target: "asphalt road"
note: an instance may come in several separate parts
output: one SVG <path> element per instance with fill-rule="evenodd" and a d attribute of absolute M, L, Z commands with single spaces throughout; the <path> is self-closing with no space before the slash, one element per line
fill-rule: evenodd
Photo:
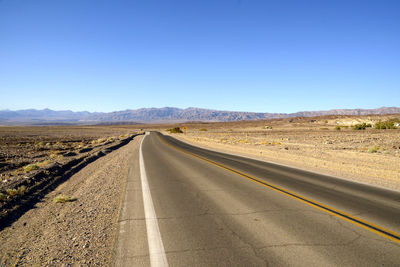
<path fill-rule="evenodd" d="M 171 137 L 153 132 L 144 138 L 142 145 L 142 158 L 132 159 L 132 169 L 128 178 L 124 204 L 120 217 L 120 228 L 116 243 L 115 266 L 143 266 L 147 265 L 172 266 L 400 266 L 400 192 L 392 191 L 255 160 L 206 150 L 183 143 Z M 141 159 L 146 173 L 139 173 Z"/>

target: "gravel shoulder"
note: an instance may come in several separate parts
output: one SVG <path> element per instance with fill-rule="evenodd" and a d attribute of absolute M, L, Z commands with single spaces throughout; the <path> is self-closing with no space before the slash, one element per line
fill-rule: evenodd
<path fill-rule="evenodd" d="M 129 163 L 135 155 L 141 137 L 137 136 L 128 144 L 118 149 L 88 165 L 50 193 L 32 209 L 27 212 L 9 227 L 0 232 L 0 266 L 51 266 L 55 265 L 104 266 L 110 264 L 118 218 L 129 168 Z M 61 194 L 76 197 L 76 202 L 54 203 L 53 198 Z"/>

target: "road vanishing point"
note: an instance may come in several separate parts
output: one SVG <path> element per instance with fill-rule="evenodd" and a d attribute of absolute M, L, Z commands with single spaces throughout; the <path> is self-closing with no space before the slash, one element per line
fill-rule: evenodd
<path fill-rule="evenodd" d="M 128 176 L 125 195 L 119 219 L 119 229 L 115 244 L 114 266 L 396 266 L 400 266 L 400 192 L 385 189 L 257 160 L 208 150 L 193 146 L 157 132 L 151 132 L 142 137 L 141 144 L 131 161 L 131 168 Z"/>

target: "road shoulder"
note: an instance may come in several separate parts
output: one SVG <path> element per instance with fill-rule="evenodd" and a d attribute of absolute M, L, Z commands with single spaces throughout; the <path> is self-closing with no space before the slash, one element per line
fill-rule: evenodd
<path fill-rule="evenodd" d="M 135 144 L 132 152 L 133 154 L 129 161 L 129 169 L 126 182 L 123 199 L 119 216 L 115 242 L 113 252 L 112 261 L 112 266 L 150 266 L 146 230 L 146 225 L 143 202 L 141 184 L 141 179 L 139 169 L 139 155 L 140 143 L 143 137 L 144 136 L 140 136 Z"/>

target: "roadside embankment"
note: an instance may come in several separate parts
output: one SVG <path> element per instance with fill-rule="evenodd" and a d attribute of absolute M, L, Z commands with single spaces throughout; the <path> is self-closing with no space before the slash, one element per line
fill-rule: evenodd
<path fill-rule="evenodd" d="M 4 197 L 0 201 L 0 230 L 9 225 L 25 212 L 31 208 L 49 192 L 61 183 L 90 163 L 107 154 L 129 143 L 136 135 L 129 135 L 119 140 L 113 140 L 98 146 L 89 148 L 82 149 L 77 153 L 73 152 L 73 156 L 63 157 L 63 160 L 48 164 L 42 167 L 25 174 L 22 179 L 15 179 L 0 185 L 0 192 Z M 31 165 L 37 166 L 35 163 Z"/>

